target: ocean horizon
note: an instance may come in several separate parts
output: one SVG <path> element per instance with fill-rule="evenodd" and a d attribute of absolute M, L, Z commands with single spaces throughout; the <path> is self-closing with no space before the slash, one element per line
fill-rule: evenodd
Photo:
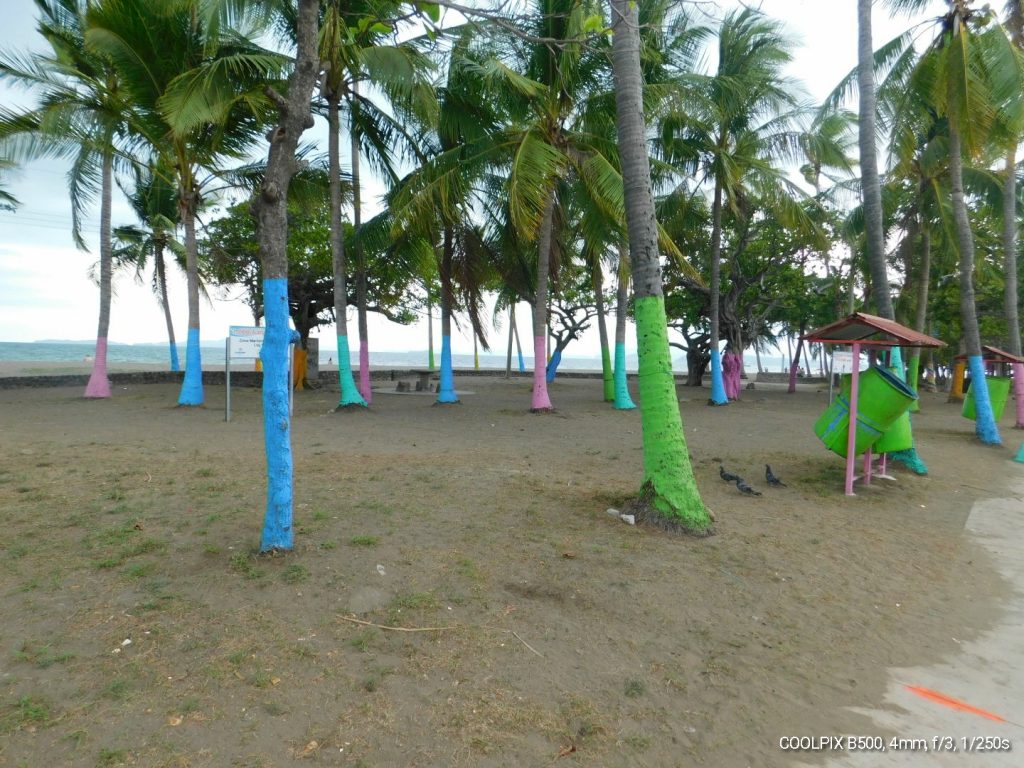
<path fill-rule="evenodd" d="M 95 341 L 43 339 L 32 342 L 0 342 L 0 361 L 39 362 L 83 362 L 91 358 L 95 350 Z M 167 343 L 125 343 L 109 342 L 107 353 L 108 364 L 122 364 L 169 365 L 169 347 Z M 375 367 L 422 368 L 428 365 L 428 350 L 388 351 L 373 351 L 371 347 L 370 364 Z M 596 371 L 601 369 L 601 358 L 597 356 L 577 356 L 563 354 L 559 370 Z M 223 363 L 225 354 L 224 341 L 201 341 L 202 359 L 211 364 Z M 504 370 L 506 366 L 506 354 L 480 353 L 479 368 Z M 453 367 L 463 369 L 474 368 L 474 355 L 453 353 Z M 770 371 L 784 371 L 783 357 L 762 355 L 762 364 Z M 323 366 L 335 364 L 336 348 L 319 348 L 319 364 Z M 673 359 L 673 372 L 684 374 L 687 370 L 684 357 L 678 356 Z M 749 370 L 756 370 L 756 358 L 748 352 L 744 357 L 745 367 Z M 635 373 L 637 366 L 636 354 L 627 354 L 627 370 Z M 532 371 L 533 357 L 524 355 L 525 368 Z M 358 367 L 358 350 L 350 354 L 351 365 Z M 185 346 L 178 344 L 179 361 L 185 360 Z M 435 367 L 440 364 L 440 349 L 434 353 Z M 518 357 L 513 353 L 512 368 L 518 370 Z"/>

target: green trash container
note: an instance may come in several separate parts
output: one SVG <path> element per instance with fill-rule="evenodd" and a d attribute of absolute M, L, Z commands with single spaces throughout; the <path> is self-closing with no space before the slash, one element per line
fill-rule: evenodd
<path fill-rule="evenodd" d="M 995 420 L 1001 420 L 1009 394 L 1011 386 L 1011 379 L 1006 377 L 986 377 L 990 400 Z M 962 416 L 971 420 L 976 420 L 976 413 L 974 393 L 975 382 L 972 378 L 971 384 L 964 399 L 962 411 Z"/>
<path fill-rule="evenodd" d="M 886 431 L 907 409 L 917 398 L 915 392 L 896 375 L 881 367 L 873 367 L 859 374 L 858 413 L 855 442 L 855 455 L 861 454 L 874 445 Z M 815 433 L 828 449 L 843 457 L 847 456 L 847 444 L 849 428 L 849 402 L 851 387 L 851 377 L 847 375 L 842 378 L 840 392 L 833 404 L 819 417 L 814 426 Z"/>
<path fill-rule="evenodd" d="M 910 409 L 908 409 L 889 426 L 881 437 L 872 447 L 873 451 L 879 454 L 908 450 L 913 447 L 913 435 L 911 425 Z"/>

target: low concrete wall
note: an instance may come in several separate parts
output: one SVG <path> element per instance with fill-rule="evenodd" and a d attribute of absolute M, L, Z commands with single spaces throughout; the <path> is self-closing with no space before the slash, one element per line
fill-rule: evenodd
<path fill-rule="evenodd" d="M 789 373 L 759 372 L 756 375 L 755 381 L 759 383 L 783 383 L 788 384 L 789 380 Z M 827 384 L 829 380 L 825 377 L 815 376 L 804 376 L 797 378 L 797 383 L 810 384 Z"/>

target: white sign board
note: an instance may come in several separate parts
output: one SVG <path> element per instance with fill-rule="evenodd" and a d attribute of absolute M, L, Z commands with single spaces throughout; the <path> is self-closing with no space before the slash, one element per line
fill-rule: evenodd
<path fill-rule="evenodd" d="M 852 372 L 853 364 L 853 355 L 852 351 L 837 351 L 832 352 L 832 369 L 833 373 L 847 373 Z M 859 370 L 865 370 L 868 366 L 868 357 L 864 354 L 859 355 Z"/>
<path fill-rule="evenodd" d="M 229 332 L 228 354 L 230 359 L 258 359 L 264 338 L 265 327 L 231 326 Z"/>

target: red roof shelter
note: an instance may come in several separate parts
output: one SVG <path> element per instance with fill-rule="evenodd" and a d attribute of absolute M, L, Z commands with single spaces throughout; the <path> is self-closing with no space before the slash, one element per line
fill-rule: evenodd
<path fill-rule="evenodd" d="M 802 337 L 806 341 L 837 345 L 851 346 L 853 355 L 847 447 L 845 494 L 852 497 L 855 478 L 855 448 L 858 400 L 859 360 L 861 348 L 929 347 L 935 348 L 947 346 L 944 342 L 885 318 L 861 312 L 856 312 L 851 315 L 809 332 Z M 870 484 L 872 453 L 869 447 L 865 453 L 863 475 L 865 484 Z M 885 467 L 883 455 L 882 472 L 884 476 Z"/>

